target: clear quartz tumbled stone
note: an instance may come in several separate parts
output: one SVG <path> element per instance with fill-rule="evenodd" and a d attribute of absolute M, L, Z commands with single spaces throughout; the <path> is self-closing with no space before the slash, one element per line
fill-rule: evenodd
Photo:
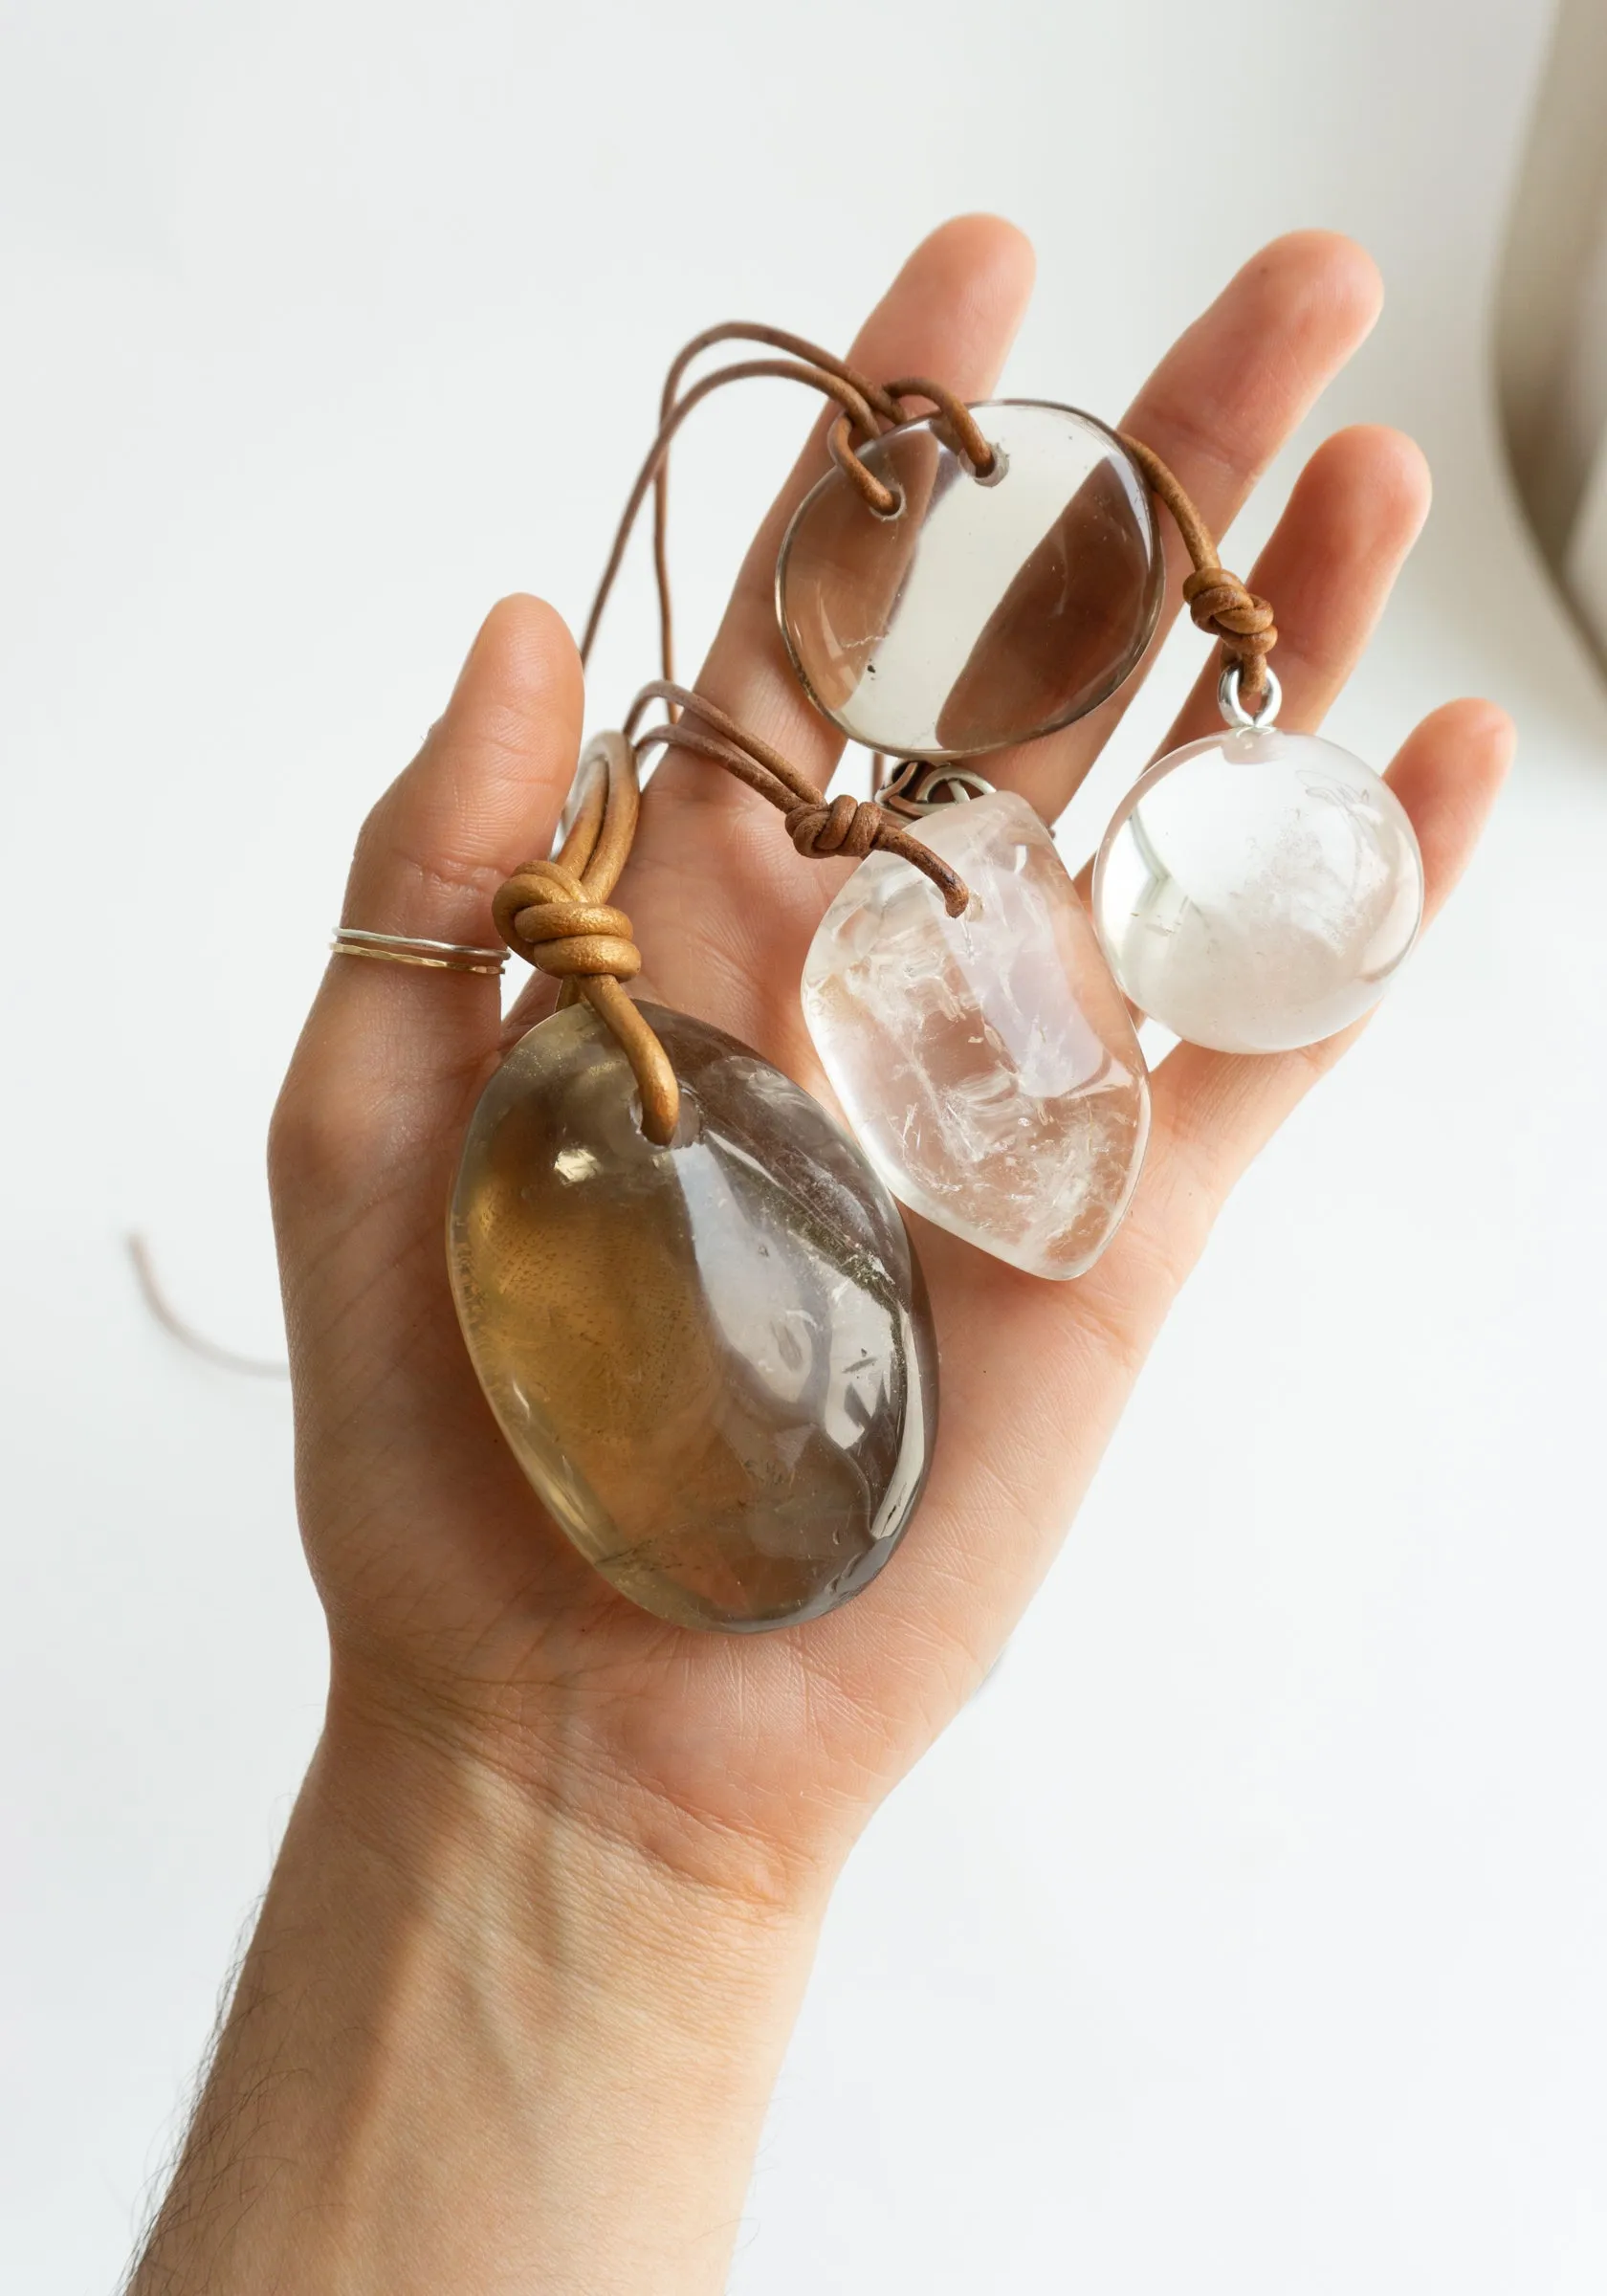
<path fill-rule="evenodd" d="M 1093 879 L 1092 912 L 1110 961 L 1126 993 L 1141 1010 L 1190 1044 L 1231 1052 L 1272 1053 L 1317 1043 L 1354 1022 L 1376 1003 L 1414 943 L 1423 905 L 1422 862 L 1410 820 L 1388 785 L 1354 755 L 1316 736 L 1274 728 L 1251 728 L 1210 736 L 1165 756 L 1141 778 L 1117 810 L 1103 842 Z"/>
<path fill-rule="evenodd" d="M 1128 1011 L 1049 833 L 1023 797 L 1002 791 L 942 806 L 922 819 L 917 834 L 958 872 L 973 894 L 967 914 L 951 919 L 933 883 L 896 855 L 876 852 L 863 862 L 833 901 L 813 939 L 802 978 L 804 1016 L 832 1086 L 866 1154 L 892 1192 L 910 1208 L 997 1257 L 1039 1276 L 1068 1279 L 1086 1271 L 1109 1241 L 1128 1203 L 1142 1156 L 1150 1117 L 1146 1071 Z"/>

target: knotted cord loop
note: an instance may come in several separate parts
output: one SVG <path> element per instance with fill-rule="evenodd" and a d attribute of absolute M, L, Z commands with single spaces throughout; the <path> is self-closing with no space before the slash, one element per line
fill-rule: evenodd
<path fill-rule="evenodd" d="M 1216 543 L 1194 503 L 1167 465 L 1143 442 L 1126 433 L 1118 433 L 1153 493 L 1164 503 L 1178 527 L 1195 568 L 1182 588 L 1196 625 L 1221 641 L 1223 666 L 1239 666 L 1243 694 L 1253 702 L 1266 689 L 1266 657 L 1278 641 L 1272 607 L 1219 564 Z"/>
<path fill-rule="evenodd" d="M 843 793 L 833 800 L 795 806 L 784 816 L 785 827 L 798 851 L 806 857 L 844 856 L 861 860 L 875 849 L 885 816 L 878 806 Z"/>
<path fill-rule="evenodd" d="M 492 905 L 496 929 L 516 955 L 564 982 L 560 1004 L 583 994 L 617 1039 L 630 1063 L 640 1093 L 644 1132 L 658 1146 L 673 1137 L 679 1113 L 679 1085 L 661 1042 L 621 984 L 642 969 L 627 916 L 606 903 L 633 840 L 640 807 L 636 755 L 623 735 L 609 732 L 596 736 L 582 756 L 570 809 L 572 817 L 556 857 L 526 862 L 501 886 Z"/>
<path fill-rule="evenodd" d="M 581 643 L 582 661 L 586 660 L 637 517 L 650 487 L 653 498 L 653 554 L 659 607 L 662 676 L 673 677 L 673 629 L 667 545 L 669 451 L 679 426 L 701 400 L 730 382 L 767 376 L 800 381 L 835 400 L 844 410 L 827 431 L 828 451 L 869 506 L 879 516 L 894 515 L 901 497 L 864 464 L 854 447 L 854 434 L 867 441 L 912 419 L 904 401 L 923 398 L 936 407 L 979 479 L 992 475 L 996 454 L 965 404 L 943 385 L 921 375 L 880 386 L 836 355 L 800 336 L 755 322 L 732 321 L 708 329 L 688 342 L 670 364 L 661 394 L 658 430 L 621 518 Z M 754 342 L 785 354 L 781 359 L 738 362 L 705 377 L 682 393 L 681 386 L 689 366 L 708 348 L 732 341 Z"/>
<path fill-rule="evenodd" d="M 800 336 L 758 322 L 730 321 L 707 329 L 688 342 L 671 363 L 663 385 L 659 413 L 661 436 L 670 420 L 685 371 L 703 352 L 724 342 L 745 341 L 779 350 L 817 370 L 833 372 L 856 389 L 884 424 L 896 425 L 904 419 L 901 406 L 880 386 L 828 351 Z M 673 677 L 673 634 L 667 538 L 669 456 L 667 451 L 658 456 L 653 481 L 653 558 L 660 616 L 661 676 L 668 681 Z"/>
<path fill-rule="evenodd" d="M 498 890 L 492 911 L 497 931 L 512 949 L 536 967 L 558 979 L 610 976 L 621 981 L 636 977 L 643 967 L 628 916 L 613 906 L 588 900 L 583 881 L 557 860 L 528 862 Z"/>
<path fill-rule="evenodd" d="M 860 859 L 874 850 L 894 852 L 921 871 L 938 889 L 950 916 L 963 916 L 970 899 L 969 890 L 949 865 L 879 806 L 845 795 L 829 801 L 790 761 L 693 691 L 659 679 L 643 688 L 627 718 L 627 736 L 633 736 L 637 756 L 654 745 L 690 751 L 719 764 L 783 812 L 797 850 L 807 857 L 828 858 L 838 853 Z M 662 699 L 681 715 L 636 736 L 633 730 L 648 703 Z"/>
<path fill-rule="evenodd" d="M 940 424 L 947 428 L 977 478 L 991 477 L 996 464 L 995 450 L 982 432 L 971 409 L 944 386 L 927 377 L 918 376 L 897 380 L 885 386 L 887 393 L 899 403 L 904 420 L 911 419 L 902 405 L 905 400 L 918 398 L 928 400 L 938 411 Z"/>
<path fill-rule="evenodd" d="M 876 805 L 845 795 L 829 801 L 785 758 L 693 691 L 656 680 L 636 696 L 623 732 L 598 735 L 582 757 L 571 806 L 572 820 L 556 857 L 524 862 L 499 888 L 492 905 L 496 930 L 515 954 L 563 983 L 561 1004 L 579 993 L 588 1000 L 627 1051 L 640 1090 L 644 1131 L 659 1146 L 672 1139 L 679 1115 L 679 1088 L 664 1047 L 622 985 L 643 969 L 628 916 L 607 901 L 633 840 L 639 808 L 639 759 L 651 746 L 681 749 L 719 764 L 781 810 L 800 852 L 860 858 L 876 850 L 895 852 L 924 872 L 936 886 L 951 916 L 964 913 L 970 894 L 956 872 Z M 677 709 L 679 717 L 631 737 L 638 718 L 653 699 Z"/>
<path fill-rule="evenodd" d="M 587 656 L 637 516 L 650 489 L 654 499 L 654 560 L 659 593 L 663 675 L 641 689 L 620 732 L 599 735 L 581 759 L 566 832 L 556 857 L 526 863 L 500 888 L 493 906 L 497 931 L 515 953 L 562 982 L 560 1004 L 583 995 L 626 1049 L 640 1087 L 644 1131 L 658 1145 L 671 1140 L 679 1115 L 679 1089 L 663 1047 L 622 985 L 643 969 L 628 916 L 607 901 L 629 850 L 638 817 L 640 756 L 653 747 L 677 749 L 715 762 L 781 811 L 796 850 L 806 857 L 861 859 L 877 850 L 896 853 L 929 876 L 954 917 L 963 914 L 971 896 L 957 873 L 886 808 L 891 804 L 917 807 L 899 793 L 910 765 L 901 768 L 883 803 L 825 795 L 789 760 L 672 676 L 672 632 L 666 539 L 668 453 L 674 435 L 693 407 L 725 384 L 753 377 L 784 377 L 810 385 L 841 408 L 827 433 L 828 450 L 869 507 L 883 517 L 896 514 L 902 498 L 865 464 L 856 447 L 912 420 L 906 402 L 923 399 L 937 410 L 933 424 L 980 482 L 1004 474 L 973 411 L 942 385 L 918 375 L 880 386 L 806 340 L 750 322 L 730 322 L 695 337 L 672 362 L 663 389 L 659 430 L 629 495 L 588 617 L 581 653 Z M 1182 592 L 1196 624 L 1217 639 L 1250 704 L 1267 690 L 1266 657 L 1277 638 L 1271 607 L 1218 563 L 1215 541 L 1175 474 L 1141 441 L 1118 433 L 1150 490 L 1171 512 L 1194 565 Z M 729 339 L 758 342 L 785 356 L 738 362 L 680 389 L 687 367 L 703 350 Z M 670 710 L 667 721 L 637 732 L 644 711 L 656 699 Z"/>
<path fill-rule="evenodd" d="M 897 400 L 826 350 L 781 331 L 734 321 L 693 340 L 671 364 L 662 399 L 660 425 L 622 514 L 581 643 L 582 663 L 586 661 L 638 515 L 650 488 L 654 497 L 654 560 L 659 597 L 663 673 L 668 679 L 672 673 L 672 627 L 666 540 L 669 450 L 677 431 L 692 410 L 714 391 L 733 382 L 768 377 L 800 381 L 837 402 L 844 411 L 831 430 L 832 452 L 871 507 L 885 514 L 897 506 L 897 497 L 860 462 L 849 442 L 855 430 L 867 440 L 880 435 L 882 426 L 903 419 Z M 675 395 L 687 364 L 706 346 L 731 339 L 752 340 L 788 351 L 786 358 L 737 362 L 700 379 L 679 397 Z"/>
<path fill-rule="evenodd" d="M 977 477 L 987 478 L 994 473 L 997 457 L 969 408 L 944 386 L 926 377 L 906 378 L 886 386 L 886 393 L 898 403 L 900 422 L 912 419 L 901 403 L 908 398 L 925 398 L 938 409 L 936 428 L 945 429 Z M 830 428 L 827 445 L 835 462 L 876 516 L 892 517 L 902 506 L 901 497 L 869 469 L 852 446 L 853 421 L 847 410 Z"/>
<path fill-rule="evenodd" d="M 850 415 L 846 412 L 832 424 L 827 438 L 828 449 L 835 462 L 874 514 L 880 517 L 893 517 L 902 506 L 902 498 L 898 492 L 875 476 L 855 453 L 851 442 L 852 423 Z"/>
<path fill-rule="evenodd" d="M 1252 592 L 1236 577 L 1216 564 L 1196 569 L 1184 582 L 1182 595 L 1197 627 L 1221 640 L 1226 659 L 1241 665 L 1245 691 L 1259 691 L 1264 682 L 1265 657 L 1278 642 L 1273 610 L 1268 602 Z M 1251 664 L 1256 664 L 1256 674 L 1251 678 Z"/>

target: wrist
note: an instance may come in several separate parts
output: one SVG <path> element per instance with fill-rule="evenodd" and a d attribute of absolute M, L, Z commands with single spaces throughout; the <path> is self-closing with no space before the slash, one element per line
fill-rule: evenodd
<path fill-rule="evenodd" d="M 567 2001 L 626 1999 L 645 2018 L 707 1985 L 726 1999 L 734 2025 L 751 2009 L 762 2017 L 778 1983 L 812 1955 L 832 1876 L 821 1866 L 780 1858 L 768 1845 L 711 1834 L 707 1820 L 668 1807 L 635 1783 L 616 1783 L 503 1727 L 444 1714 L 438 1705 L 385 1696 L 337 1661 L 322 1738 L 307 1786 L 321 1810 L 386 1877 L 385 1885 L 442 1933 L 495 1954 L 537 1988 L 559 1976 Z M 665 1996 L 666 1957 L 681 1980 L 677 1995 Z M 704 2028 L 724 2023 L 704 2003 Z"/>
<path fill-rule="evenodd" d="M 444 1741 L 360 1697 L 341 1680 L 311 1783 L 319 1803 L 376 1871 L 419 1983 L 395 2000 L 397 2017 L 422 2019 L 431 2064 L 455 2058 L 479 2122 L 458 2101 L 444 2115 L 442 2139 L 474 2153 L 477 2174 L 491 2146 L 503 2164 L 486 2191 L 525 2195 L 529 2264 L 541 2285 L 714 2291 L 722 2285 L 767 2105 L 813 1956 L 825 1893 L 732 1886 L 746 1861 L 706 1865 L 645 1845 L 639 1818 L 601 1812 L 593 1780 L 552 1769 L 538 1777 L 496 1737 Z M 471 2064 L 453 2043 L 466 2014 L 479 2042 Z"/>
<path fill-rule="evenodd" d="M 594 1875 L 624 1880 L 646 1913 L 661 1907 L 679 1924 L 697 1907 L 697 1933 L 737 1938 L 817 1929 L 855 1827 L 800 1827 L 796 1799 L 772 1798 L 750 1824 L 737 1822 L 712 1788 L 727 1777 L 729 1749 L 701 1721 L 691 1743 L 674 1718 L 627 1689 L 611 1702 L 588 1682 L 577 1693 L 555 1682 L 489 1687 L 416 1678 L 336 1647 L 321 1751 L 347 1794 L 353 1822 L 381 1821 L 374 1845 L 402 1840 L 429 1822 L 420 1851 L 453 1843 L 517 1866 L 535 1857 L 552 1873 L 583 1885 Z M 622 1710 L 633 1722 L 633 1732 L 612 1727 Z"/>
<path fill-rule="evenodd" d="M 812 1956 L 820 1907 L 789 1892 L 775 1900 L 694 1875 L 604 1824 L 578 1780 L 499 1764 L 495 1748 L 416 1729 L 337 1670 L 327 1728 L 297 1806 L 177 2178 L 133 2285 L 249 2296 L 292 2284 L 308 2296 L 454 2296 L 502 2286 L 584 2287 L 598 2296 L 713 2296 L 722 2286 L 765 2108 Z"/>

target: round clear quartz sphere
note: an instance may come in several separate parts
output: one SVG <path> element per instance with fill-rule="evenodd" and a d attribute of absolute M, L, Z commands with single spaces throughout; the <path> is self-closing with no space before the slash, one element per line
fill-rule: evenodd
<path fill-rule="evenodd" d="M 1233 1052 L 1277 1052 L 1315 1043 L 1349 1026 L 1374 1004 L 1412 946 L 1420 922 L 1423 895 L 1422 861 L 1409 817 L 1383 781 L 1354 755 L 1317 736 L 1254 727 L 1207 737 L 1165 756 L 1137 782 L 1112 821 L 1097 859 L 1092 889 L 1093 916 L 1111 967 L 1132 1003 L 1188 1043 Z"/>

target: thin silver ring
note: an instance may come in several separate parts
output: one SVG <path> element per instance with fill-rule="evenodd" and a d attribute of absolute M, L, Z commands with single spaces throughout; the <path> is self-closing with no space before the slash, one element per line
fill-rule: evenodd
<path fill-rule="evenodd" d="M 333 953 L 420 965 L 428 968 L 501 974 L 508 960 L 506 948 L 451 943 L 430 938 L 380 933 L 359 928 L 340 926 L 335 929 L 330 945 Z"/>
<path fill-rule="evenodd" d="M 1218 682 L 1217 696 L 1220 710 L 1226 724 L 1234 730 L 1268 730 L 1275 724 L 1282 698 L 1281 683 L 1269 665 L 1265 666 L 1265 694 L 1259 712 L 1252 715 L 1242 701 L 1243 664 L 1234 660 L 1224 666 Z"/>

